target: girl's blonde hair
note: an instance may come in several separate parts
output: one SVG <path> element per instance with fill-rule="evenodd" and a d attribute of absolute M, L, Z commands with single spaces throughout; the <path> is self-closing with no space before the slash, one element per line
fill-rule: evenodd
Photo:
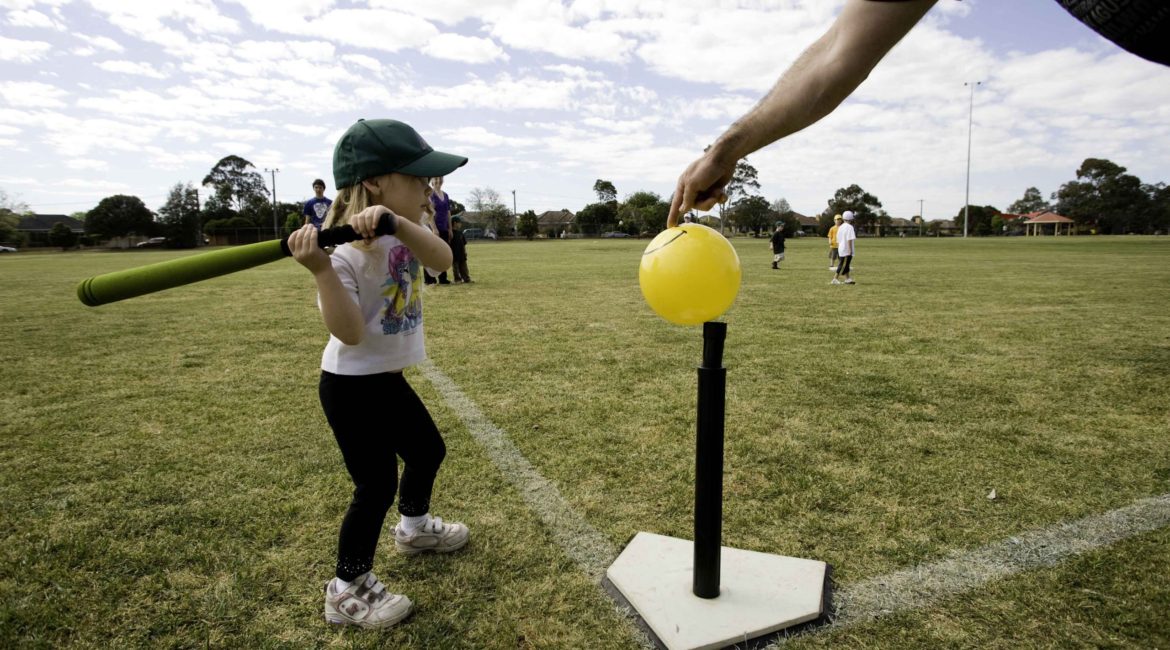
<path fill-rule="evenodd" d="M 375 204 L 372 194 L 362 183 L 359 182 L 338 191 L 321 228 L 328 228 L 346 225 L 352 216 Z"/>

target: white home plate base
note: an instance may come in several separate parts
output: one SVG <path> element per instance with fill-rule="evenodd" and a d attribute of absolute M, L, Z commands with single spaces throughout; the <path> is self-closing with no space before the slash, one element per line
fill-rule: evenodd
<path fill-rule="evenodd" d="M 606 581 L 641 617 L 661 645 L 670 650 L 713 649 L 742 644 L 821 617 L 825 608 L 828 565 L 824 562 L 721 547 L 720 595 L 710 600 L 693 595 L 693 542 L 639 531 L 607 570 Z"/>

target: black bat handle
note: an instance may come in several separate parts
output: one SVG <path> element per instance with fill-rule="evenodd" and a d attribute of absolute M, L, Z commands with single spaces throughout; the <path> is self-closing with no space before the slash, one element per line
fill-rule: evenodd
<path fill-rule="evenodd" d="M 318 235 L 318 246 L 322 248 L 333 247 L 363 238 L 349 224 L 337 227 L 321 230 Z M 380 217 L 374 233 L 379 236 L 396 234 L 397 217 L 389 212 Z M 291 256 L 291 251 L 288 246 L 288 236 L 281 239 L 281 248 L 285 256 Z"/>

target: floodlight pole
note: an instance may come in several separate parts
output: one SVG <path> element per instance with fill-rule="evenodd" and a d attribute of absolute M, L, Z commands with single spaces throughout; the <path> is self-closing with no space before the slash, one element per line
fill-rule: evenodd
<path fill-rule="evenodd" d="M 923 234 L 924 220 L 923 206 L 924 200 L 919 198 L 920 207 L 919 212 L 919 219 L 920 231 L 919 236 L 921 237 Z"/>
<path fill-rule="evenodd" d="M 727 325 L 722 322 L 706 322 L 703 326 L 703 359 L 698 371 L 698 413 L 697 418 L 694 541 L 694 567 L 692 591 L 695 596 L 709 599 L 718 597 L 720 589 L 720 572 L 724 436 L 726 369 L 722 367 L 722 357 Z"/>
<path fill-rule="evenodd" d="M 273 213 L 274 235 L 274 239 L 280 239 L 280 235 L 278 225 L 277 210 L 275 173 L 280 172 L 279 168 L 275 168 L 271 169 L 265 168 L 265 171 L 271 173 L 272 181 L 272 201 Z"/>
<path fill-rule="evenodd" d="M 965 82 L 964 85 L 970 87 L 969 112 L 969 130 L 967 160 L 966 187 L 966 192 L 964 216 L 964 226 L 963 237 L 967 238 L 969 223 L 969 198 L 970 176 L 971 149 L 973 118 L 973 94 L 976 86 L 981 85 L 981 81 Z"/>

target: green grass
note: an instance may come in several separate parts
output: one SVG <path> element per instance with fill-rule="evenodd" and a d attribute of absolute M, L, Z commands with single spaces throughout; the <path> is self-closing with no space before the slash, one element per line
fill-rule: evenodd
<path fill-rule="evenodd" d="M 382 544 L 375 570 L 420 605 L 412 621 L 382 634 L 332 630 L 321 621 L 321 585 L 332 573 L 337 527 L 351 488 L 315 395 L 319 356 L 325 339 L 308 274 L 290 261 L 91 310 L 77 302 L 74 287 L 81 278 L 177 256 L 163 251 L 0 256 L 0 329 L 5 389 L 0 398 L 0 646 L 625 648 L 636 645 L 633 627 L 557 545 L 423 376 L 407 373 L 446 436 L 449 452 L 436 489 L 435 513 L 471 525 L 473 545 L 457 556 L 406 560 Z M 1170 491 L 1170 449 L 1165 391 L 1170 367 L 1170 238 L 1048 238 L 859 241 L 855 287 L 829 286 L 825 240 L 791 241 L 782 271 L 772 271 L 765 240 L 735 239 L 745 269 L 741 295 L 729 315 L 724 544 L 740 548 L 826 560 L 845 585 Z M 468 266 L 477 284 L 430 289 L 425 297 L 429 355 L 594 527 L 618 547 L 638 530 L 691 538 L 695 373 L 701 350 L 699 329 L 668 325 L 644 307 L 635 274 L 643 241 L 473 242 Z M 798 640 L 790 647 L 1164 647 L 1170 645 L 1169 534 L 1163 529 L 912 612 Z"/>

